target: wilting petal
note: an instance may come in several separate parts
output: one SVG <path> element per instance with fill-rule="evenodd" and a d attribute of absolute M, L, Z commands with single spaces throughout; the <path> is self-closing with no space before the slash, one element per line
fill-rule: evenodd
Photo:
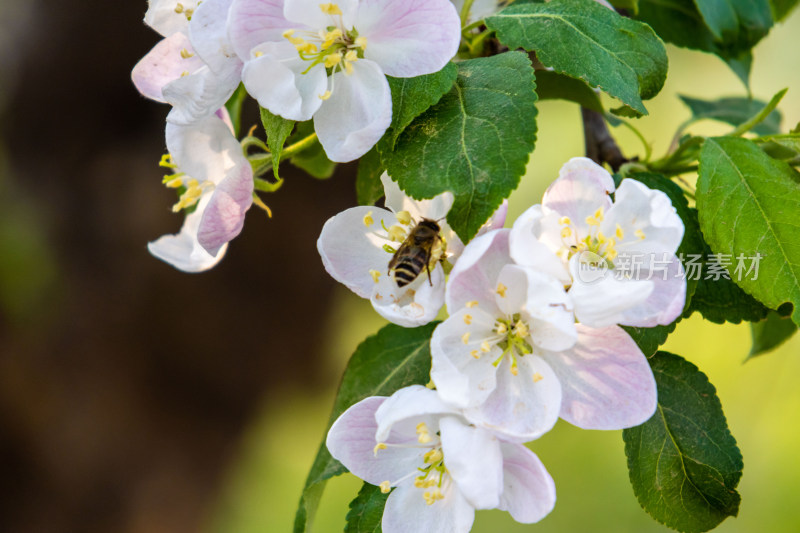
<path fill-rule="evenodd" d="M 374 485 L 379 485 L 385 481 L 392 483 L 412 472 L 423 463 L 422 456 L 426 450 L 419 448 L 389 446 L 381 450 L 375 451 L 377 442 L 375 438 L 377 427 L 375 413 L 385 401 L 387 397 L 369 397 L 351 406 L 334 422 L 327 435 L 326 445 L 331 455 L 355 475 Z M 388 437 L 382 441 L 397 444 L 412 444 L 417 442 L 413 435 L 410 442 L 406 439 L 392 439 Z"/>
<path fill-rule="evenodd" d="M 497 336 L 493 329 L 495 325 L 495 317 L 476 307 L 474 308 L 462 308 L 455 312 L 435 329 L 431 341 L 432 366 L 431 377 L 437 387 L 438 392 L 443 400 L 459 407 L 473 407 L 482 404 L 495 388 L 496 384 L 495 374 L 497 370 L 492 363 L 501 355 L 502 350 L 493 343 L 489 343 L 487 339 Z"/>
<path fill-rule="evenodd" d="M 222 72 L 226 70 L 226 65 L 231 62 L 241 62 L 228 38 L 227 29 L 227 15 L 233 0 L 204 0 L 198 7 L 193 15 L 189 25 L 189 36 L 195 51 L 210 68 L 213 72 Z"/>
<path fill-rule="evenodd" d="M 364 52 L 365 57 L 378 63 L 386 74 L 397 77 L 413 77 L 438 72 L 456 55 L 460 41 L 460 19 L 453 5 L 447 0 L 362 0 L 359 5 L 356 26 L 360 36 L 367 37 L 367 46 Z"/>
<path fill-rule="evenodd" d="M 175 33 L 156 44 L 154 48 L 137 63 L 132 72 L 132 80 L 138 91 L 145 97 L 161 102 L 166 102 L 162 92 L 163 88 L 169 83 L 180 78 L 185 73 L 194 72 L 203 66 L 203 61 L 193 53 L 193 49 L 186 35 L 182 33 Z"/>
<path fill-rule="evenodd" d="M 635 426 L 643 423 L 652 416 L 656 408 L 656 384 L 647 360 L 636 344 L 625 331 L 616 326 L 599 329 L 594 329 L 578 324 L 579 339 L 574 348 L 560 352 L 551 352 L 543 355 L 561 381 L 562 399 L 560 417 L 573 424 L 584 429 L 616 430 Z"/>
<path fill-rule="evenodd" d="M 154 256 L 185 272 L 193 273 L 205 271 L 215 266 L 223 258 L 228 245 L 223 245 L 214 256 L 210 254 L 199 244 L 197 237 L 197 231 L 206 207 L 210 200 L 211 194 L 207 193 L 200 200 L 195 211 L 187 216 L 179 233 L 172 235 L 164 235 L 155 241 L 148 243 L 148 250 Z"/>
<path fill-rule="evenodd" d="M 169 123 L 185 125 L 198 121 L 212 114 L 224 105 L 239 85 L 241 76 L 241 64 L 228 64 L 228 69 L 223 72 L 215 73 L 205 66 L 190 74 L 179 78 L 164 87 L 163 91 L 164 99 L 174 107 L 166 118 Z"/>
<path fill-rule="evenodd" d="M 503 439 L 524 442 L 538 438 L 552 428 L 559 416 L 561 401 L 561 386 L 555 373 L 542 358 L 535 355 L 518 356 L 518 375 L 511 374 L 511 363 L 506 356 L 497 370 L 497 385 L 493 392 L 481 406 L 465 410 L 464 414 L 468 420 L 476 424 L 480 424 L 501 435 Z"/>
<path fill-rule="evenodd" d="M 360 157 L 372 148 L 383 135 L 391 122 L 392 112 L 391 94 L 388 83 L 383 72 L 377 63 L 363 59 L 352 64 L 353 70 L 351 74 L 341 71 L 335 73 L 331 78 L 332 95 L 322 105 L 314 115 L 315 130 L 329 159 L 336 162 L 348 162 Z"/>
<path fill-rule="evenodd" d="M 383 226 L 389 227 L 397 223 L 395 215 L 389 211 L 379 208 L 360 206 L 346 210 L 331 218 L 325 223 L 317 243 L 317 248 L 321 256 L 324 268 L 335 279 L 363 298 L 370 298 L 376 284 L 370 271 L 375 269 L 381 277 L 388 277 L 387 270 L 392 255 L 383 250 L 382 246 L 390 241 L 378 233 Z"/>
<path fill-rule="evenodd" d="M 319 30 L 332 26 L 340 27 L 339 16 L 327 14 L 321 10 L 320 5 L 327 3 L 320 0 L 284 0 L 284 15 L 286 19 Z M 335 4 L 342 12 L 341 19 L 345 28 L 352 28 L 355 17 L 355 13 L 359 3 L 358 0 L 336 0 L 330 3 Z"/>
<path fill-rule="evenodd" d="M 454 480 L 459 490 L 476 509 L 493 509 L 499 505 L 503 484 L 503 459 L 500 447 L 500 443 L 492 433 L 484 429 L 466 424 L 461 417 L 445 416 L 439 422 L 444 459 L 447 470 Z"/>
<path fill-rule="evenodd" d="M 234 238 L 241 232 L 244 223 L 245 215 L 253 200 L 253 177 L 251 165 L 246 161 L 230 171 L 227 177 L 216 186 L 198 229 L 198 239 L 200 243 L 210 254 L 215 255 L 221 247 Z"/>
<path fill-rule="evenodd" d="M 511 261 L 508 252 L 508 242 L 509 230 L 501 229 L 488 232 L 481 236 L 474 238 L 464 250 L 450 274 L 446 299 L 448 308 L 452 312 L 464 306 L 469 302 L 476 301 L 483 310 L 495 316 L 500 316 L 501 312 L 497 306 L 495 300 L 498 276 L 503 267 Z"/>
<path fill-rule="evenodd" d="M 176 0 L 148 0 L 148 9 L 144 18 L 145 23 L 165 37 L 167 37 L 177 32 L 187 33 L 189 23 L 187 13 L 192 12 L 197 9 L 198 5 L 203 0 L 185 0 L 181 1 L 182 8 L 181 12 L 176 12 Z"/>
<path fill-rule="evenodd" d="M 182 126 L 170 123 L 166 124 L 166 143 L 173 160 L 180 171 L 201 182 L 208 180 L 219 185 L 227 176 L 229 171 L 238 165 L 248 164 L 242 153 L 242 148 L 224 121 L 216 115 L 212 115 L 192 125 Z"/>
<path fill-rule="evenodd" d="M 415 327 L 426 324 L 435 319 L 444 302 L 446 285 L 444 273 L 441 265 L 437 263 L 435 267 L 430 273 L 430 279 L 424 270 L 412 283 L 402 287 L 398 287 L 392 276 L 381 273 L 378 283 L 374 284 L 370 299 L 374 309 L 382 316 L 393 323 L 406 327 Z"/>
<path fill-rule="evenodd" d="M 374 437 L 379 442 L 386 442 L 390 435 L 397 435 L 402 438 L 416 437 L 416 428 L 421 419 L 427 424 L 431 432 L 438 432 L 438 420 L 441 415 L 458 414 L 458 410 L 442 401 L 435 391 L 420 385 L 412 385 L 398 390 L 382 404 L 375 414 L 377 428 Z"/>
<path fill-rule="evenodd" d="M 567 162 L 561 169 L 558 177 L 550 186 L 545 193 L 542 204 L 545 208 L 555 211 L 561 216 L 568 216 L 580 235 L 587 235 L 589 227 L 586 223 L 586 217 L 593 215 L 598 209 L 603 208 L 606 212 L 611 205 L 609 194 L 615 190 L 613 180 L 609 173 L 602 167 L 589 159 L 581 157 L 576 157 Z"/>
<path fill-rule="evenodd" d="M 552 511 L 556 498 L 555 485 L 552 478 L 536 455 L 522 444 L 501 442 L 501 448 L 503 456 L 504 488 L 499 509 L 508 511 L 517 522 L 524 523 L 534 523 L 539 521 Z"/>
<path fill-rule="evenodd" d="M 267 42 L 284 42 L 287 40 L 281 35 L 288 29 L 306 29 L 298 27 L 298 23 L 293 23 L 285 19 L 283 12 L 284 0 L 234 0 L 228 14 L 228 36 L 238 56 L 244 61 L 249 60 L 251 50 L 257 45 Z"/>
<path fill-rule="evenodd" d="M 414 487 L 413 483 L 405 483 L 393 491 L 387 499 L 382 520 L 382 532 L 387 533 L 466 533 L 471 529 L 474 519 L 474 509 L 456 487 L 451 486 L 450 490 L 443 490 L 445 497 L 428 506 L 422 495 L 424 490 Z"/>
<path fill-rule="evenodd" d="M 510 257 L 519 264 L 531 267 L 556 278 L 564 284 L 569 284 L 571 280 L 569 273 L 562 260 L 556 255 L 551 247 L 539 241 L 539 237 L 542 233 L 541 223 L 544 216 L 541 205 L 536 204 L 527 210 L 517 218 L 512 227 L 509 239 Z"/>

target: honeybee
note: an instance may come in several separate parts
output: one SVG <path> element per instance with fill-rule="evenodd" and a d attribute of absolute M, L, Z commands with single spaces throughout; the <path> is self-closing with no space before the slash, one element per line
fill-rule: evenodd
<path fill-rule="evenodd" d="M 437 221 L 423 217 L 410 231 L 406 238 L 394 254 L 388 265 L 388 274 L 391 275 L 399 288 L 406 286 L 415 280 L 424 268 L 427 273 L 429 282 L 432 286 L 430 267 L 431 260 L 435 257 L 434 262 L 439 259 L 443 251 L 444 240 L 440 234 L 441 229 Z"/>

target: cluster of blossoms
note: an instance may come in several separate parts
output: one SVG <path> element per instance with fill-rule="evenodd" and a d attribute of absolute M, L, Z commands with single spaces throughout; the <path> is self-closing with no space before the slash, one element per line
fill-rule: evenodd
<path fill-rule="evenodd" d="M 537 457 L 521 443 L 536 439 L 551 429 L 559 417 L 580 428 L 610 430 L 637 426 L 651 417 L 656 407 L 656 385 L 646 357 L 621 326 L 649 327 L 670 324 L 683 311 L 687 283 L 682 275 L 644 279 L 654 262 L 643 261 L 641 277 L 615 275 L 618 255 L 638 253 L 644 257 L 669 257 L 669 271 L 683 272 L 676 253 L 685 229 L 667 195 L 628 178 L 617 189 L 609 172 L 586 158 L 575 158 L 566 163 L 539 205 L 534 205 L 505 230 L 505 206 L 497 212 L 465 247 L 445 224 L 441 223 L 440 250 L 425 255 L 431 261 L 411 283 L 398 284 L 387 266 L 421 219 L 442 220 L 453 201 L 449 192 L 425 202 L 407 198 L 385 174 L 386 209 L 358 206 L 333 217 L 324 226 L 317 245 L 327 272 L 361 296 L 370 299 L 377 312 L 391 321 L 410 328 L 434 320 L 445 302 L 450 316 L 436 327 L 430 345 L 432 357 L 431 384 L 435 390 L 414 386 L 399 390 L 391 398 L 370 397 L 349 408 L 331 428 L 327 441 L 330 453 L 356 475 L 389 493 L 382 525 L 384 531 L 469 531 L 476 509 L 504 508 L 519 522 L 536 522 L 545 516 L 555 504 L 555 485 Z M 582 264 L 602 265 L 604 274 L 587 280 L 580 273 Z"/>
<path fill-rule="evenodd" d="M 144 21 L 164 37 L 133 69 L 132 78 L 141 95 L 173 106 L 167 117 L 166 135 L 168 152 L 161 164 L 174 172 L 164 177 L 164 184 L 181 192 L 173 211 L 186 210 L 187 216 L 180 234 L 165 236 L 149 245 L 150 252 L 183 271 L 196 272 L 212 268 L 223 256 L 228 242 L 240 233 L 246 213 L 253 203 L 270 212 L 254 192 L 254 176 L 249 161 L 229 122 L 225 105 L 240 85 L 268 111 L 289 121 L 313 121 L 315 134 L 330 161 L 345 162 L 362 157 L 383 135 L 392 121 L 391 93 L 386 76 L 413 77 L 438 72 L 456 55 L 461 37 L 461 20 L 450 0 L 340 0 L 332 4 L 309 0 L 150 0 Z"/>

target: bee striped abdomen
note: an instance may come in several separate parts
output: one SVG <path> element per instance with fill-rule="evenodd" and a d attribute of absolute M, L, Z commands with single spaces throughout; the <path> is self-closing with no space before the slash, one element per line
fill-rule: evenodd
<path fill-rule="evenodd" d="M 417 255 L 410 255 L 398 258 L 398 261 L 394 268 L 394 278 L 398 287 L 402 287 L 414 281 L 425 267 L 425 263 L 424 258 Z"/>
<path fill-rule="evenodd" d="M 441 244 L 440 227 L 436 221 L 424 217 L 420 222 L 412 227 L 407 236 L 399 248 L 394 254 L 388 266 L 391 275 L 397 286 L 401 288 L 413 282 L 424 269 L 428 274 L 428 280 L 431 285 L 430 274 L 431 261 L 438 261 L 438 257 L 431 259 L 436 244 Z"/>

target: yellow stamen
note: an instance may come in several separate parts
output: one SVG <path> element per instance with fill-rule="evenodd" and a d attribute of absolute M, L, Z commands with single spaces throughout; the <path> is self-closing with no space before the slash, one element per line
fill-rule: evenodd
<path fill-rule="evenodd" d="M 399 225 L 394 225 L 389 228 L 388 233 L 390 240 L 397 242 L 401 242 L 405 241 L 407 234 L 406 229 Z"/>
<path fill-rule="evenodd" d="M 567 238 L 571 236 L 572 235 L 572 231 L 570 227 L 563 227 L 561 231 L 561 237 L 563 238 Z"/>
<path fill-rule="evenodd" d="M 311 54 L 316 53 L 318 49 L 316 45 L 312 43 L 306 42 L 305 41 L 302 43 L 296 44 L 295 47 L 299 52 Z"/>
<path fill-rule="evenodd" d="M 179 14 L 184 12 L 184 7 L 181 3 L 177 3 L 175 8 L 174 11 Z"/>
<path fill-rule="evenodd" d="M 327 68 L 331 68 L 337 65 L 342 61 L 342 57 L 340 53 L 338 53 L 327 56 L 324 61 L 324 66 Z"/>
<path fill-rule="evenodd" d="M 355 46 L 360 48 L 365 51 L 367 44 L 367 38 L 365 37 L 357 37 L 355 41 Z"/>
<path fill-rule="evenodd" d="M 324 36 L 324 41 L 320 49 L 325 50 L 332 46 L 335 42 L 343 36 L 342 29 L 337 28 L 327 33 Z"/>
<path fill-rule="evenodd" d="M 507 332 L 507 328 L 506 324 L 500 322 L 495 330 L 497 333 L 501 335 L 506 333 Z"/>
<path fill-rule="evenodd" d="M 192 57 L 195 55 L 191 53 L 185 48 L 183 48 L 180 53 L 180 54 L 183 59 L 187 59 Z"/>
<path fill-rule="evenodd" d="M 327 90 L 326 92 L 321 95 L 319 95 L 319 98 L 324 101 L 329 99 L 331 95 L 332 94 L 330 90 Z"/>
<path fill-rule="evenodd" d="M 526 324 L 519 320 L 515 326 L 515 329 L 516 335 L 523 338 L 528 336 L 529 334 L 529 330 Z"/>
<path fill-rule="evenodd" d="M 511 365 L 510 370 L 511 374 L 515 376 L 517 376 L 519 371 L 518 370 L 517 364 L 515 360 Z"/>
<path fill-rule="evenodd" d="M 543 379 L 543 376 L 539 373 L 537 372 L 533 374 L 533 380 L 535 384 Z"/>
<path fill-rule="evenodd" d="M 496 290 L 497 294 L 501 296 L 501 297 L 505 297 L 506 295 L 507 287 L 501 283 L 499 283 Z"/>
<path fill-rule="evenodd" d="M 318 4 L 322 12 L 329 15 L 342 15 L 342 12 L 338 5 L 334 3 L 327 3 L 323 4 Z"/>
<path fill-rule="evenodd" d="M 465 324 L 470 325 L 472 321 L 472 316 L 468 314 L 465 314 L 463 318 Z"/>
<path fill-rule="evenodd" d="M 254 57 L 258 58 L 263 56 L 264 55 L 263 52 L 259 51 L 256 51 L 253 53 Z"/>
<path fill-rule="evenodd" d="M 402 210 L 396 214 L 397 219 L 399 223 L 404 225 L 408 225 L 410 224 L 412 219 L 410 214 L 407 210 Z"/>
<path fill-rule="evenodd" d="M 479 302 L 475 300 L 473 300 L 466 303 L 466 307 L 471 308 L 472 308 L 478 305 Z"/>
<path fill-rule="evenodd" d="M 562 225 L 571 225 L 571 220 L 569 217 L 565 216 L 564 216 L 559 219 L 559 223 Z"/>
<path fill-rule="evenodd" d="M 387 445 L 384 443 L 377 443 L 373 450 L 374 455 L 377 456 L 378 452 L 378 451 L 387 449 Z"/>
<path fill-rule="evenodd" d="M 603 207 L 600 207 L 594 214 L 594 218 L 599 222 L 603 220 L 604 218 L 604 211 Z"/>
<path fill-rule="evenodd" d="M 188 76 L 189 74 L 189 72 L 187 71 L 183 71 L 180 76 L 183 77 Z"/>
<path fill-rule="evenodd" d="M 345 60 L 351 62 L 355 62 L 359 59 L 356 51 L 354 50 L 349 50 L 345 55 Z"/>
<path fill-rule="evenodd" d="M 464 345 L 468 344 L 470 336 L 470 332 L 466 332 L 461 338 L 462 341 Z"/>
<path fill-rule="evenodd" d="M 382 482 L 380 485 L 381 492 L 385 494 L 390 492 L 391 490 L 391 486 L 389 480 Z"/>
<path fill-rule="evenodd" d="M 637 229 L 635 232 L 635 234 L 640 240 L 644 240 L 645 238 L 645 234 L 641 229 Z"/>
<path fill-rule="evenodd" d="M 616 230 L 615 234 L 617 238 L 617 239 L 622 240 L 624 236 L 624 233 L 620 225 L 618 223 L 616 226 Z"/>
<path fill-rule="evenodd" d="M 491 349 L 490 345 L 489 345 L 488 341 L 484 340 L 481 344 L 480 347 L 481 351 L 485 353 L 489 352 Z"/>
<path fill-rule="evenodd" d="M 602 244 L 607 240 L 604 234 L 600 231 L 598 231 L 597 234 L 597 239 L 600 244 Z"/>
<path fill-rule="evenodd" d="M 444 454 L 438 449 L 433 449 L 424 454 L 423 459 L 425 463 L 432 464 L 436 463 L 442 460 Z"/>
<path fill-rule="evenodd" d="M 370 210 L 363 218 L 363 222 L 366 227 L 367 227 L 371 226 L 374 222 L 374 220 L 372 216 L 373 212 L 373 211 Z"/>
<path fill-rule="evenodd" d="M 352 62 L 345 62 L 344 65 L 346 74 L 348 75 L 352 74 L 353 70 Z"/>
<path fill-rule="evenodd" d="M 183 181 L 182 179 L 178 177 L 179 178 L 174 178 L 167 182 L 166 185 L 169 188 L 177 188 L 183 185 Z"/>
<path fill-rule="evenodd" d="M 479 359 L 480 357 L 478 350 L 472 350 L 470 353 L 470 355 L 476 359 Z"/>
<path fill-rule="evenodd" d="M 377 283 L 378 283 L 380 275 L 380 271 L 372 269 L 368 271 L 370 275 L 376 284 Z"/>

